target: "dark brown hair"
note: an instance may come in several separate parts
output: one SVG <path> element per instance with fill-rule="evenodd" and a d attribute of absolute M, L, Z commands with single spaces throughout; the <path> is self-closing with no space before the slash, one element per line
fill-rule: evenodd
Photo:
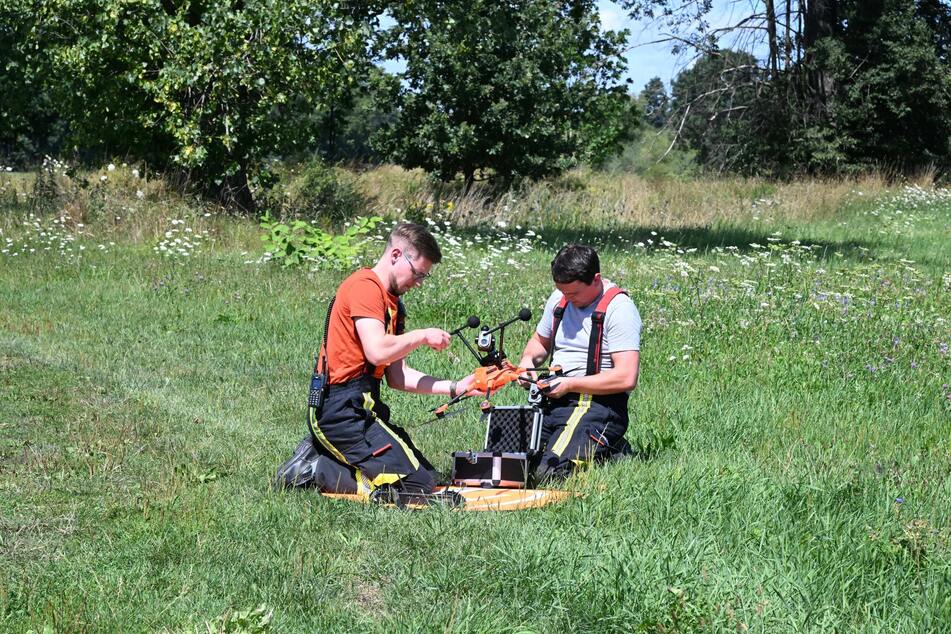
<path fill-rule="evenodd" d="M 551 263 L 551 270 L 553 281 L 557 283 L 568 284 L 579 280 L 585 284 L 591 284 L 596 273 L 600 273 L 600 264 L 597 252 L 591 246 L 572 244 L 568 244 L 559 251 Z"/>

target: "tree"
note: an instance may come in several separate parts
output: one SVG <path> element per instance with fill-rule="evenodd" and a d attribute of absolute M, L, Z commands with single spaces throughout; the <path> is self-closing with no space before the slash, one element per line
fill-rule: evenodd
<path fill-rule="evenodd" d="M 934 42 L 939 60 L 944 64 L 951 64 L 951 9 L 948 5 L 947 0 L 919 0 L 916 9 L 917 16 L 925 22 L 933 35 Z"/>
<path fill-rule="evenodd" d="M 684 137 L 708 164 L 727 165 L 714 147 L 732 147 L 729 166 L 768 172 L 791 171 L 830 172 L 852 171 L 883 163 L 912 170 L 924 164 L 951 164 L 951 70 L 948 52 L 951 45 L 951 6 L 945 0 L 757 0 L 731 24 L 711 28 L 706 19 L 713 5 L 707 0 L 690 0 L 676 4 L 669 0 L 623 0 L 632 15 L 656 15 L 667 23 L 677 44 L 695 48 L 701 63 L 719 50 L 723 41 L 765 55 L 763 60 L 752 59 L 751 64 L 759 68 L 758 88 L 751 92 L 742 88 L 747 79 L 739 75 L 738 91 L 723 84 L 721 93 L 734 95 L 729 108 L 744 120 L 743 134 L 712 124 L 705 133 L 712 138 L 699 139 L 697 121 L 684 118 Z M 683 86 L 678 107 L 686 113 Z M 747 142 L 733 145 L 730 137 L 740 142 L 745 134 Z"/>
<path fill-rule="evenodd" d="M 517 177 L 538 177 L 557 172 L 583 160 L 597 162 L 617 150 L 637 121 L 621 75 L 625 67 L 620 53 L 625 34 L 601 31 L 595 3 L 589 0 L 565 2 L 530 0 L 523 2 L 418 0 L 393 5 L 394 27 L 388 32 L 384 50 L 389 58 L 403 58 L 407 69 L 393 78 L 386 98 L 394 113 L 394 121 L 376 139 L 377 146 L 395 161 L 407 167 L 420 167 L 447 181 L 462 173 L 468 190 L 476 177 L 499 177 L 506 183 Z"/>
<path fill-rule="evenodd" d="M 751 54 L 724 49 L 706 54 L 692 67 L 679 73 L 672 85 L 672 124 L 681 139 L 691 148 L 698 152 L 697 158 L 700 163 L 718 170 L 748 171 L 751 167 L 750 143 L 755 142 L 754 123 L 751 111 L 765 80 L 765 75 Z"/>
<path fill-rule="evenodd" d="M 949 160 L 949 140 L 951 136 L 951 64 L 940 59 L 933 32 L 925 19 L 916 14 L 914 2 L 892 1 L 849 3 L 843 12 L 846 24 L 841 37 L 829 45 L 835 49 L 827 58 L 827 71 L 837 86 L 829 117 L 835 128 L 853 141 L 852 161 L 858 165 L 880 163 L 913 169 L 921 166 Z"/>
<path fill-rule="evenodd" d="M 72 140 L 81 147 L 105 153 L 126 154 L 179 170 L 227 203 L 253 209 L 252 182 L 266 159 L 309 142 L 314 132 L 299 127 L 306 114 L 342 98 L 370 64 L 366 45 L 374 15 L 380 10 L 371 3 L 352 4 L 318 0 L 233 0 L 227 3 L 196 0 L 48 0 L 34 2 L 41 28 L 36 31 L 36 47 L 42 47 L 49 70 L 48 85 L 69 119 Z"/>
<path fill-rule="evenodd" d="M 29 0 L 7 0 L 0 4 L 0 100 L 0 161 L 26 163 L 45 152 L 54 152 L 61 140 L 63 123 L 57 112 L 43 79 L 45 69 L 43 52 L 30 44 L 35 37 L 39 24 Z"/>
<path fill-rule="evenodd" d="M 309 123 L 310 127 L 320 130 L 320 135 L 313 146 L 324 160 L 333 163 L 342 161 L 353 162 L 381 163 L 385 158 L 370 144 L 372 137 L 392 119 L 391 105 L 386 103 L 377 93 L 386 81 L 384 70 L 372 66 L 367 77 L 357 82 L 343 98 L 316 110 L 310 115 L 317 120 Z"/>
<path fill-rule="evenodd" d="M 663 81 L 659 77 L 655 77 L 649 80 L 640 94 L 640 100 L 644 113 L 644 118 L 647 123 L 655 128 L 662 128 L 667 125 L 669 114 L 670 101 Z"/>

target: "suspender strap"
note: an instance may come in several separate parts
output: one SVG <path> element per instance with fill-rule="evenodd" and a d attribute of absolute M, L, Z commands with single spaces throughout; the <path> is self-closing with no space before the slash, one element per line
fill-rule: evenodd
<path fill-rule="evenodd" d="M 394 331 L 397 336 L 404 333 L 405 329 L 406 311 L 402 299 L 398 299 L 397 304 L 397 323 Z"/>
<path fill-rule="evenodd" d="M 608 306 L 613 299 L 618 295 L 625 292 L 619 288 L 615 286 L 605 291 L 592 314 L 592 324 L 588 349 L 587 369 L 586 374 L 591 375 L 599 373 L 601 369 L 601 353 L 603 345 L 603 337 L 605 317 Z"/>
<path fill-rule="evenodd" d="M 335 301 L 335 297 L 330 300 L 327 311 L 321 348 L 315 358 L 315 364 L 311 379 L 311 383 L 308 398 L 308 423 L 320 415 L 324 399 L 326 395 L 329 381 L 327 354 L 327 346 L 330 316 Z"/>
<path fill-rule="evenodd" d="M 566 298 L 563 296 L 553 311 L 552 332 L 551 337 L 550 352 L 546 357 L 545 363 L 547 366 L 549 358 L 553 358 L 555 343 L 557 332 L 563 317 L 564 312 L 568 303 Z"/>
<path fill-rule="evenodd" d="M 327 344 L 329 332 L 329 323 L 331 318 L 331 314 L 336 298 L 334 295 L 330 300 L 326 314 L 325 321 L 325 326 L 323 334 L 321 350 L 322 355 L 320 361 L 320 367 L 319 369 L 315 363 L 315 372 L 319 371 L 326 377 L 329 383 L 327 352 Z"/>

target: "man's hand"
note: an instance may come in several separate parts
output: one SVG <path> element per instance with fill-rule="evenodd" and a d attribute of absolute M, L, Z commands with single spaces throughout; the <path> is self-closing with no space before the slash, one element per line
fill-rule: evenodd
<path fill-rule="evenodd" d="M 420 345 L 424 345 L 434 350 L 440 351 L 445 349 L 451 344 L 451 336 L 448 332 L 438 328 L 417 329 L 418 336 L 420 337 Z"/>
<path fill-rule="evenodd" d="M 473 373 L 457 381 L 455 391 L 456 395 L 465 394 L 470 390 L 475 379 L 475 374 Z"/>
<path fill-rule="evenodd" d="M 518 384 L 525 389 L 529 389 L 532 385 L 532 381 L 537 381 L 538 377 L 538 373 L 534 371 L 525 371 L 521 376 L 527 377 L 532 380 L 530 381 L 520 377 L 518 380 Z M 527 363 L 524 365 L 520 365 L 520 367 L 528 367 Z M 528 363 L 532 362 L 532 359 L 528 358 Z M 525 363 L 526 359 L 522 359 L 523 363 Z"/>
<path fill-rule="evenodd" d="M 536 367 L 546 359 L 548 355 L 551 343 L 549 339 L 541 337 L 536 331 L 527 343 L 520 360 L 519 366 L 525 368 Z M 531 379 L 537 379 L 537 373 L 533 371 L 526 372 Z M 519 380 L 520 385 L 526 388 L 530 386 L 529 382 L 523 380 Z"/>
<path fill-rule="evenodd" d="M 550 378 L 539 380 L 538 385 L 545 395 L 552 399 L 557 399 L 573 391 L 571 388 L 571 381 L 570 377 L 550 377 Z"/>

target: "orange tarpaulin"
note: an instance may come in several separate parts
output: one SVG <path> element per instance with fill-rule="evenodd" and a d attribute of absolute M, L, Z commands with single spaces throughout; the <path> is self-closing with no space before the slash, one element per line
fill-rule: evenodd
<path fill-rule="evenodd" d="M 448 489 L 460 494 L 466 502 L 459 510 L 472 511 L 509 511 L 540 507 L 564 500 L 577 494 L 566 491 L 542 489 L 516 489 L 465 487 L 437 487 L 435 491 L 439 492 Z M 365 497 L 355 494 L 338 494 L 324 493 L 326 497 L 364 503 L 369 502 Z"/>

